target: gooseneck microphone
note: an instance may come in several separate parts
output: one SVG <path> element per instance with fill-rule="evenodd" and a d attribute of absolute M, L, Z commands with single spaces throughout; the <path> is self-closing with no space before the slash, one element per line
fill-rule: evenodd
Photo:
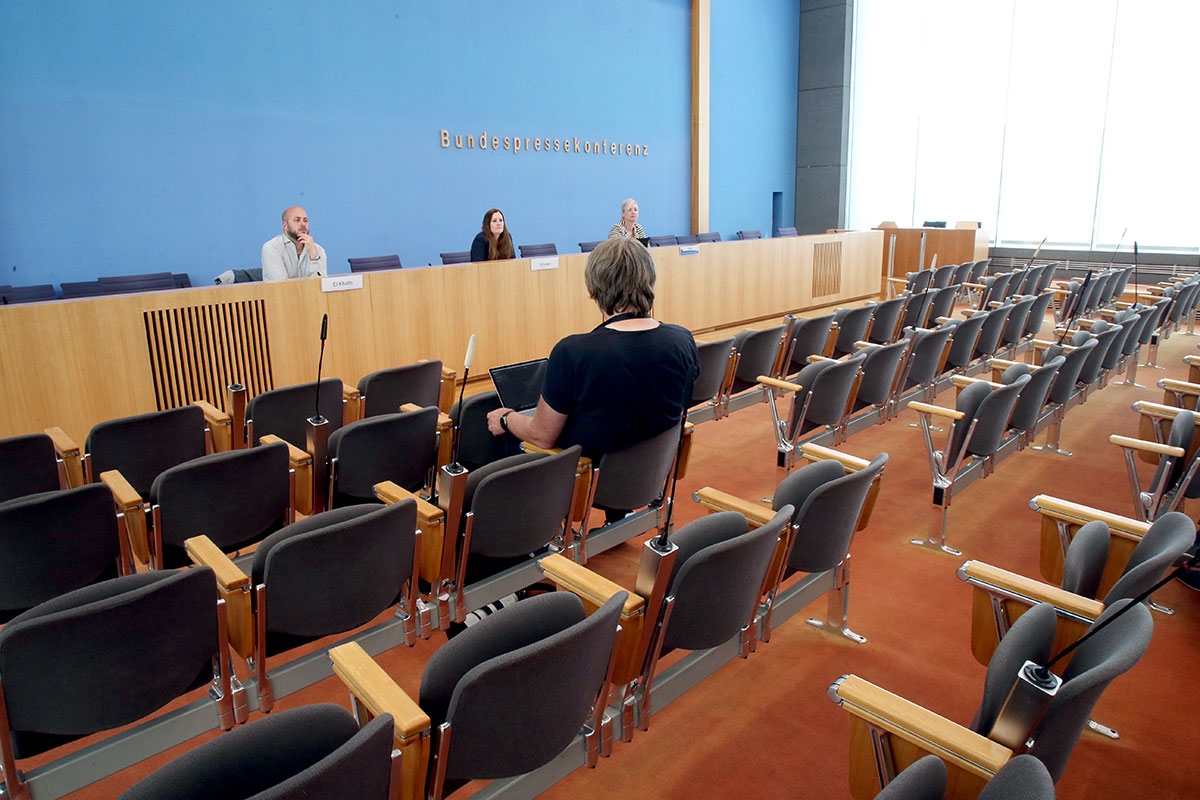
<path fill-rule="evenodd" d="M 454 430 L 451 451 L 451 462 L 446 468 L 449 473 L 454 474 L 460 473 L 464 470 L 458 460 L 459 450 L 463 420 L 462 413 L 462 404 L 465 393 L 465 387 L 474 358 L 476 342 L 476 334 L 472 333 L 469 339 L 464 359 L 464 368 L 458 404 L 460 411 L 459 421 Z"/>
<path fill-rule="evenodd" d="M 1029 261 L 1026 266 L 1026 269 L 1030 268 L 1047 240 L 1048 236 L 1046 236 L 1035 250 Z"/>
<path fill-rule="evenodd" d="M 1126 234 L 1128 229 L 1127 230 L 1127 226 L 1123 231 L 1118 241 L 1117 245 L 1112 254 L 1108 263 L 1110 267 L 1113 263 L 1121 245 L 1123 243 L 1123 239 Z M 1135 259 L 1136 257 L 1136 242 L 1135 244 Z"/>
<path fill-rule="evenodd" d="M 1135 309 L 1138 305 L 1138 243 L 1135 239 L 1133 247 L 1134 257 L 1133 265 L 1134 269 L 1133 275 L 1134 289 L 1134 305 Z"/>
<path fill-rule="evenodd" d="M 320 351 L 317 376 L 315 398 L 315 413 L 313 419 L 317 420 L 323 419 L 320 408 L 320 383 L 323 364 L 323 355 L 327 338 L 328 320 L 328 313 L 323 315 L 320 334 Z"/>
<path fill-rule="evenodd" d="M 1082 311 L 1081 304 L 1085 293 L 1093 276 L 1094 270 L 1089 269 L 1085 277 L 1085 279 L 1078 292 L 1076 292 L 1069 311 L 1065 328 L 1063 333 L 1058 342 L 1061 346 L 1070 331 L 1072 325 Z"/>

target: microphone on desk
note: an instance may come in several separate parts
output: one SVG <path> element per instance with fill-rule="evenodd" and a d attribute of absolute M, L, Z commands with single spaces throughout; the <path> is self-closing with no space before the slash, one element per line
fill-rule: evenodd
<path fill-rule="evenodd" d="M 460 411 L 459 423 L 455 426 L 452 443 L 451 454 L 451 462 L 447 467 L 448 472 L 455 474 L 462 472 L 463 468 L 458 460 L 461 432 L 463 420 L 462 415 L 462 405 L 466 382 L 469 375 L 469 371 L 473 363 L 476 343 L 476 334 L 471 334 L 464 359 L 464 369 L 458 404 Z"/>
<path fill-rule="evenodd" d="M 1063 333 L 1058 342 L 1061 346 L 1070 332 L 1073 323 L 1081 310 L 1080 304 L 1092 278 L 1094 270 L 1089 269 L 1079 290 L 1075 295 L 1068 313 L 1066 325 Z"/>
<path fill-rule="evenodd" d="M 322 319 L 320 335 L 320 353 L 318 367 L 315 397 L 315 413 L 312 419 L 319 421 L 323 420 L 320 409 L 320 384 L 323 361 L 323 355 L 327 338 L 328 320 L 328 314 L 324 314 Z"/>

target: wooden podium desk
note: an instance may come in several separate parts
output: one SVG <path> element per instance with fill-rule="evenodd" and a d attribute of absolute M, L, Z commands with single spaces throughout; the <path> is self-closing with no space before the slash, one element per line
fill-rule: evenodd
<path fill-rule="evenodd" d="M 938 266 L 981 260 L 988 257 L 989 236 L 986 230 L 975 229 L 932 228 L 878 228 L 884 235 L 881 271 L 884 281 L 889 277 L 903 278 L 907 272 L 914 272 L 930 266 L 936 253 Z M 896 241 L 893 276 L 888 275 L 888 260 L 891 238 L 894 234 Z M 921 234 L 926 234 L 926 244 L 923 263 L 919 264 Z"/>
<path fill-rule="evenodd" d="M 478 334 L 473 375 L 482 375 L 491 366 L 542 356 L 564 335 L 590 330 L 601 319 L 584 286 L 585 254 L 558 255 L 555 268 L 534 270 L 530 259 L 363 273 L 363 289 L 323 292 L 320 278 L 271 283 L 249 283 L 0 307 L 0 438 L 59 426 L 81 444 L 95 422 L 205 400 L 224 409 L 228 383 L 243 382 L 253 393 L 317 379 L 321 315 L 330 315 L 322 375 L 352 384 L 371 371 L 435 357 L 459 372 L 469 335 Z M 698 332 L 877 295 L 882 287 L 878 271 L 884 238 L 879 230 L 697 245 L 696 254 L 682 255 L 679 247 L 652 249 L 658 269 L 655 316 Z"/>

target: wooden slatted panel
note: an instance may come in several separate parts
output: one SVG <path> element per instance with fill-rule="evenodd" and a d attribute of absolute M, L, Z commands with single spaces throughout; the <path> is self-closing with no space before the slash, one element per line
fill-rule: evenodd
<path fill-rule="evenodd" d="M 144 312 L 147 345 L 158 410 L 178 407 L 196 400 L 205 400 L 225 411 L 228 384 L 241 383 L 248 386 L 250 397 L 274 388 L 264 301 L 255 300 L 156 310 Z"/>
<path fill-rule="evenodd" d="M 841 287 L 842 268 L 841 263 L 842 245 L 841 241 L 814 243 L 812 281 L 811 294 L 813 299 L 840 293 Z"/>

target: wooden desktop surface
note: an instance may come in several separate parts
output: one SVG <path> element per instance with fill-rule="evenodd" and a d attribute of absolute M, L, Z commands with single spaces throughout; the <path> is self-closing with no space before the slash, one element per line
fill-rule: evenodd
<path fill-rule="evenodd" d="M 478 334 L 473 375 L 484 375 L 489 367 L 545 355 L 562 336 L 592 329 L 601 319 L 584 286 L 585 254 L 559 255 L 557 269 L 533 271 L 529 259 L 364 273 L 364 289 L 323 293 L 321 279 L 240 284 L 0 307 L 0 438 L 60 426 L 81 444 L 94 423 L 203 399 L 225 408 L 224 379 L 232 378 L 265 389 L 316 380 L 322 315 L 330 315 L 322 374 L 352 385 L 371 371 L 436 357 L 460 373 L 469 335 Z M 655 317 L 699 332 L 873 296 L 882 289 L 878 270 L 885 236 L 879 230 L 700 245 L 697 255 L 681 255 L 678 247 L 653 249 L 658 270 Z M 190 349 L 194 370 L 185 369 L 161 356 L 174 348 Z M 253 349 L 258 378 L 242 376 L 236 355 Z M 221 381 L 198 373 L 222 363 Z"/>

